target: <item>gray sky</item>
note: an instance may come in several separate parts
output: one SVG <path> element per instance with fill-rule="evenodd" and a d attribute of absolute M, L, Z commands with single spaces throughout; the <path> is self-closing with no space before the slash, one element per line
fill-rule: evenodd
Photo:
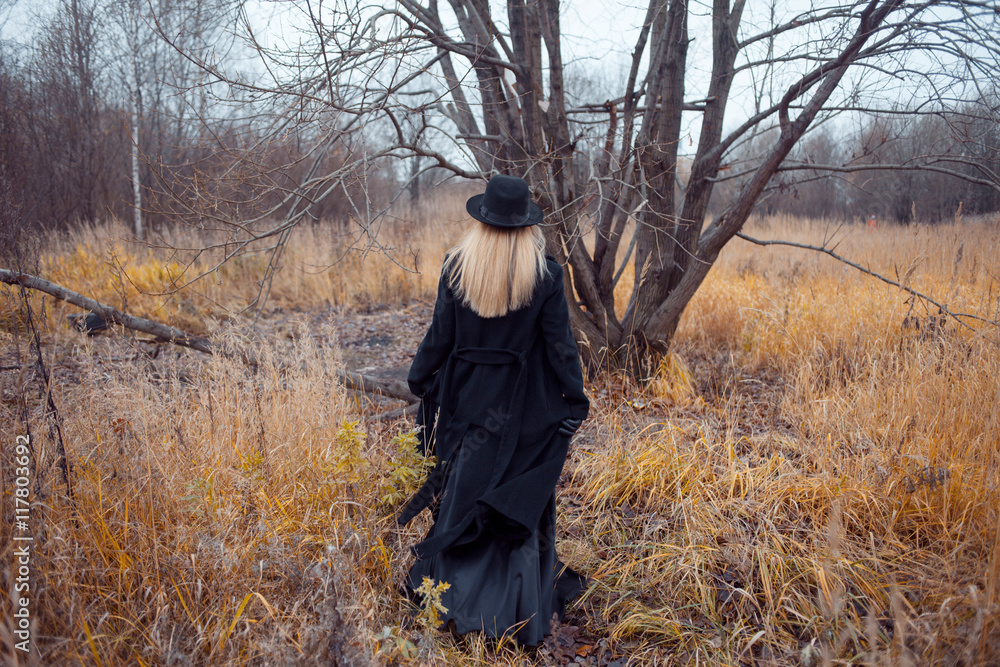
<path fill-rule="evenodd" d="M 631 53 L 645 15 L 644 0 L 563 0 L 561 10 L 563 56 L 568 78 L 576 80 L 588 101 L 597 103 L 620 96 L 631 59 Z M 689 101 L 704 98 L 708 83 L 711 61 L 711 3 L 706 0 L 690 0 L 689 34 L 692 40 L 689 49 L 685 96 Z M 799 61 L 780 65 L 769 71 L 757 73 L 756 81 L 747 74 L 738 75 L 733 85 L 726 125 L 731 127 L 753 112 L 756 90 L 769 88 L 768 95 L 780 96 L 790 81 L 816 62 Z M 0 37 L 25 43 L 30 40 L 40 21 L 54 9 L 56 0 L 0 0 Z M 773 20 L 780 23 L 804 11 L 827 4 L 819 0 L 749 0 L 743 16 L 742 35 L 755 33 Z M 258 33 L 265 41 L 279 42 L 294 35 L 296 22 L 302 22 L 304 2 L 274 3 L 258 0 L 260 9 L 255 13 L 262 29 Z M 896 96 L 903 101 L 912 101 L 914 94 L 898 81 L 892 82 L 894 87 L 875 85 L 876 74 L 859 70 L 846 79 L 845 85 L 868 77 L 868 88 L 888 97 Z M 795 52 L 804 39 L 825 37 L 818 30 L 800 29 L 791 38 L 800 41 L 775 44 L 776 54 Z M 700 122 L 700 114 L 684 113 L 684 126 L 688 139 L 682 149 L 693 151 Z M 507 12 L 500 0 L 493 0 L 495 19 L 503 26 Z M 737 64 L 754 55 L 752 51 L 742 55 Z M 245 65 L 261 71 L 260 65 Z M 441 3 L 442 12 L 448 3 Z"/>

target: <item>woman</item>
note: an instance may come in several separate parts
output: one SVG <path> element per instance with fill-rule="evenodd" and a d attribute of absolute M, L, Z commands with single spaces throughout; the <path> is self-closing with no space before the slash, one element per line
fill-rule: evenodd
<path fill-rule="evenodd" d="M 476 221 L 444 262 L 431 326 L 419 347 L 407 377 L 411 390 L 422 399 L 420 421 L 425 426 L 425 444 L 440 461 L 428 481 L 398 517 L 403 525 L 426 506 L 433 506 L 435 523 L 424 540 L 413 548 L 418 559 L 408 574 L 410 591 L 420 586 L 424 577 L 451 584 L 441 600 L 449 612 L 442 618 L 460 634 L 480 629 L 496 637 L 511 633 L 521 645 L 536 645 L 548 632 L 553 613 L 562 618 L 565 601 L 582 591 L 582 578 L 558 562 L 555 552 L 555 490 L 571 437 L 586 417 L 590 405 L 584 393 L 577 347 L 570 328 L 560 265 L 544 254 L 544 239 L 537 225 L 542 219 L 542 210 L 530 200 L 527 184 L 521 178 L 499 175 L 489 181 L 485 193 L 468 199 L 467 210 Z"/>

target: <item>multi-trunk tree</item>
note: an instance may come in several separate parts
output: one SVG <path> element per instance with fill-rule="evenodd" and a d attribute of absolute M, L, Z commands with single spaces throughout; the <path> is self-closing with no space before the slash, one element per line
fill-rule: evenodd
<path fill-rule="evenodd" d="M 502 172 L 525 177 L 545 210 L 549 250 L 570 268 L 566 288 L 583 351 L 590 363 L 641 370 L 650 358 L 667 349 L 681 315 L 725 245 L 734 238 L 781 171 L 852 170 L 851 164 L 819 165 L 786 159 L 809 130 L 857 114 L 879 112 L 883 117 L 938 114 L 961 107 L 968 127 L 995 127 L 997 112 L 985 90 L 999 73 L 1000 10 L 994 2 L 885 0 L 791 3 L 734 1 L 651 0 L 637 28 L 630 64 L 607 99 L 581 100 L 571 83 L 580 65 L 565 61 L 559 1 L 404 0 L 366 5 L 346 1 L 327 4 L 302 0 L 283 20 L 284 29 L 265 38 L 260 16 L 244 12 L 243 35 L 262 59 L 258 77 L 231 73 L 224 61 L 199 61 L 205 72 L 255 109 L 257 146 L 266 146 L 293 131 L 311 141 L 311 149 L 277 179 L 278 166 L 247 151 L 232 158 L 262 190 L 270 181 L 280 197 L 250 220 L 233 221 L 215 212 L 210 194 L 188 190 L 187 214 L 230 226 L 234 247 L 270 241 L 277 253 L 289 230 L 332 194 L 345 192 L 345 180 L 363 184 L 376 164 L 419 158 L 423 167 L 396 171 L 416 179 L 424 168 L 443 168 L 470 179 Z M 952 151 L 950 155 L 922 154 L 902 165 L 864 163 L 865 169 L 928 168 L 1000 188 L 996 172 Z M 626 262 L 633 263 L 635 280 L 627 303 L 615 303 L 614 292 Z M 368 199 L 354 200 L 356 217 L 364 225 L 377 216 Z M 332 170 L 328 157 L 333 150 L 344 151 Z M 600 21 L 589 27 L 602 38 Z"/>

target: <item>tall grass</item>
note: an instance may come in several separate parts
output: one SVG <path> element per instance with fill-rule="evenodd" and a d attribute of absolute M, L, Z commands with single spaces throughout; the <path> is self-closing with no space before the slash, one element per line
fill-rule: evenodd
<path fill-rule="evenodd" d="M 123 241 L 119 227 L 108 223 L 81 226 L 66 234 L 47 238 L 38 269 L 46 279 L 137 315 L 163 321 L 198 334 L 209 333 L 216 323 L 255 308 L 314 309 L 332 306 L 367 308 L 396 305 L 435 294 L 438 271 L 449 244 L 456 239 L 464 223 L 464 205 L 453 197 L 444 197 L 437 203 L 406 207 L 367 231 L 350 224 L 300 225 L 292 234 L 271 280 L 264 281 L 271 256 L 267 246 L 257 246 L 223 264 L 224 248 L 204 249 L 225 239 L 217 234 L 179 229 L 153 230 L 146 244 Z M 57 305 L 50 312 L 52 324 L 74 307 Z M 16 308 L 5 303 L 0 325 L 15 317 Z"/>
<path fill-rule="evenodd" d="M 1000 462 L 997 401 L 1000 397 L 998 329 L 966 317 L 970 330 L 913 301 L 905 293 L 809 251 L 757 247 L 737 240 L 724 254 L 684 316 L 676 348 L 692 369 L 662 373 L 651 385 L 646 400 L 667 396 L 667 419 L 644 420 L 645 430 L 624 429 L 621 406 L 606 416 L 615 425 L 591 451 L 582 451 L 574 478 L 583 510 L 574 517 L 582 528 L 573 551 L 595 575 L 594 604 L 615 636 L 639 638 L 649 659 L 675 664 L 737 662 L 912 664 L 997 664 L 1000 652 L 991 637 L 999 629 L 1000 487 L 995 471 Z M 840 253 L 947 302 L 952 310 L 997 320 L 1000 230 L 996 224 L 882 229 L 875 233 L 791 220 L 773 220 L 751 226 L 750 234 L 817 244 L 832 235 Z"/>
<path fill-rule="evenodd" d="M 1000 361 L 996 328 L 969 318 L 970 330 L 913 301 L 906 294 L 812 252 L 732 242 L 684 315 L 672 355 L 646 388 L 618 378 L 590 378 L 593 415 L 574 445 L 559 504 L 560 554 L 593 582 L 575 610 L 590 638 L 577 648 L 580 659 L 627 655 L 634 664 L 997 664 L 1000 660 L 1000 483 Z M 72 506 L 50 470 L 33 513 L 38 537 L 34 638 L 49 664 L 323 664 L 346 659 L 358 664 L 539 664 L 545 655 L 473 637 L 461 642 L 411 626 L 399 588 L 412 545 L 427 523 L 400 532 L 391 519 L 402 495 L 398 461 L 419 470 L 399 427 L 368 425 L 332 374 L 340 362 L 332 333 L 317 337 L 303 326 L 290 342 L 260 341 L 237 326 L 225 340 L 230 349 L 251 349 L 260 362 L 254 370 L 227 357 L 125 360 L 115 345 L 87 343 L 73 354 L 76 374 L 53 385 L 75 474 Z M 838 252 L 939 298 L 952 309 L 995 321 L 999 296 L 1000 226 L 989 221 L 950 226 L 865 230 L 774 218 L 751 224 L 751 235 L 820 243 L 834 233 Z M 345 248 L 329 227 L 304 228 L 293 239 L 271 291 L 271 303 L 280 308 L 366 307 L 432 297 L 442 254 L 459 229 L 460 210 L 426 213 L 427 225 L 385 229 L 397 263 L 350 251 L 334 271 L 315 272 Z M 191 292 L 155 298 L 131 291 L 142 280 L 168 288 L 177 277 L 169 255 L 110 243 L 112 232 L 98 228 L 51 244 L 42 262 L 51 280 L 191 328 L 253 299 L 262 259 L 225 267 Z M 51 307 L 47 341 L 66 342 L 61 310 Z M 8 510 L 4 505 L 2 568 L 11 563 Z M 18 429 L 15 404 L 0 403 L 5 422 Z M 33 433 L 43 436 L 41 405 L 34 397 Z M 36 465 L 43 472 L 52 458 L 47 444 Z M 105 266 L 123 265 L 124 286 Z M 3 568 L 5 605 L 11 573 Z M 631 289 L 630 268 L 618 289 Z M 4 467 L 4 494 L 12 488 Z"/>

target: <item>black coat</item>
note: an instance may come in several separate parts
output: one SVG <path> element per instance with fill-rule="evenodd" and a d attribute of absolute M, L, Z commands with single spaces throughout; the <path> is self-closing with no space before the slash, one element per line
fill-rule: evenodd
<path fill-rule="evenodd" d="M 431 416 L 437 407 L 437 419 L 426 442 L 439 462 L 428 483 L 399 518 L 404 523 L 434 500 L 438 500 L 434 525 L 426 539 L 414 547 L 418 560 L 410 574 L 412 587 L 419 586 L 424 575 L 453 585 L 443 599 L 460 633 L 479 628 L 498 635 L 518 623 L 517 640 L 535 645 L 547 631 L 552 612 L 561 615 L 564 598 L 578 591 L 579 579 L 556 571 L 554 493 L 566 456 L 570 439 L 557 432 L 560 421 L 569 417 L 586 419 L 588 408 L 576 344 L 570 327 L 560 264 L 548 257 L 546 275 L 528 306 L 498 318 L 482 318 L 459 301 L 442 273 L 431 326 L 420 345 L 407 376 L 410 389 L 422 399 L 422 422 L 431 427 Z"/>

